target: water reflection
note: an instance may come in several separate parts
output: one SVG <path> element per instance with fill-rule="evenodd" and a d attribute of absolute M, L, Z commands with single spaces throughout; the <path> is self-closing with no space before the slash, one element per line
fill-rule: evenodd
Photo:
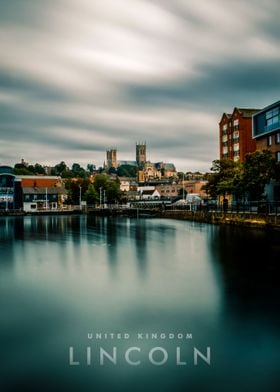
<path fill-rule="evenodd" d="M 104 218 L 89 216 L 30 216 L 0 219 L 0 301 L 2 310 L 0 343 L 6 360 L 3 365 L 5 391 L 16 391 L 25 388 L 30 391 L 47 390 L 72 391 L 132 391 L 154 390 L 159 391 L 200 391 L 219 390 L 274 391 L 279 385 L 278 371 L 279 323 L 278 309 L 279 303 L 279 233 L 206 225 L 188 222 L 154 219 Z M 67 361 L 67 348 L 74 344 L 82 353 L 88 343 L 86 336 L 89 331 L 109 332 L 113 331 L 128 332 L 133 338 L 129 342 L 119 341 L 114 343 L 122 353 L 128 345 L 139 346 L 147 353 L 150 346 L 162 345 L 174 353 L 174 341 L 139 342 L 135 337 L 137 332 L 174 332 L 187 331 L 193 333 L 193 341 L 183 344 L 185 350 L 192 344 L 203 348 L 209 345 L 213 348 L 213 367 L 178 367 L 171 362 L 165 367 L 153 367 L 147 364 L 137 368 L 127 366 L 121 359 L 118 367 L 69 368 Z M 105 347 L 112 345 L 109 341 L 103 343 Z"/>

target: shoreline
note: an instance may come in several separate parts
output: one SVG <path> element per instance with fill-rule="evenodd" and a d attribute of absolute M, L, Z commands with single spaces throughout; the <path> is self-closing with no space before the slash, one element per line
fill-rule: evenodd
<path fill-rule="evenodd" d="M 270 215 L 245 212 L 233 212 L 199 211 L 171 210 L 156 210 L 118 209 L 95 209 L 89 211 L 69 210 L 24 212 L 1 212 L 0 217 L 38 216 L 43 216 L 84 215 L 88 215 L 106 217 L 119 217 L 142 218 L 157 218 L 170 219 L 185 220 L 216 225 L 227 225 L 237 227 L 256 228 L 264 230 L 267 229 L 280 229 L 280 214 L 268 214 Z"/>

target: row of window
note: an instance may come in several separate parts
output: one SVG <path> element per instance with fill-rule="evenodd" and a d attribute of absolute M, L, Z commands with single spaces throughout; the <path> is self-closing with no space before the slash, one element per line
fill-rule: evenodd
<path fill-rule="evenodd" d="M 273 140 L 273 136 L 271 135 L 270 134 L 267 138 L 267 145 L 270 146 L 272 145 Z M 280 144 L 280 132 L 279 132 L 275 134 L 275 142 L 276 144 Z"/>
<path fill-rule="evenodd" d="M 27 194 L 25 195 L 24 196 L 24 200 L 27 201 L 33 200 L 44 201 L 46 200 L 46 195 L 41 194 L 35 195 L 31 195 Z M 48 201 L 55 200 L 57 199 L 57 195 L 55 194 L 51 195 L 47 195 L 47 199 Z"/>
<path fill-rule="evenodd" d="M 275 158 L 277 162 L 280 162 L 280 151 L 277 151 L 275 154 Z M 238 157 L 239 158 L 240 151 L 234 151 L 234 159 L 235 161 Z M 224 158 L 228 158 L 229 154 L 227 153 L 223 153 L 222 156 Z"/>

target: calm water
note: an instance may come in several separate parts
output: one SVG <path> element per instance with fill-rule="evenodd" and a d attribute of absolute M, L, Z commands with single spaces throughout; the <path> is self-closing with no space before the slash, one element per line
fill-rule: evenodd
<path fill-rule="evenodd" d="M 279 352 L 280 345 L 279 286 L 280 234 L 221 227 L 173 220 L 119 218 L 119 219 L 71 216 L 60 217 L 49 216 L 45 217 L 0 218 L 0 238 L 1 366 L 0 387 L 1 391 L 167 391 L 280 391 Z M 162 366 L 156 366 L 149 361 L 149 352 L 155 347 L 162 347 L 168 357 Z M 117 365 L 105 357 L 104 366 L 100 364 L 99 351 L 101 347 L 112 356 L 114 346 L 117 351 Z M 194 346 L 206 357 L 208 346 L 211 351 L 211 366 L 199 356 L 197 367 L 193 358 Z M 140 349 L 131 353 L 131 361 L 141 360 L 140 366 L 129 365 L 125 359 L 125 351 L 134 346 Z M 129 339 L 105 339 L 104 333 L 120 333 L 129 335 Z M 151 333 L 175 334 L 175 339 L 151 339 Z M 69 361 L 69 347 L 73 347 L 74 359 L 81 365 L 70 366 Z M 181 361 L 188 365 L 176 365 L 176 346 L 181 348 Z M 163 351 L 154 351 L 154 361 L 159 363 L 165 355 Z M 91 365 L 87 365 L 86 347 L 91 347 Z M 191 334 L 192 339 L 179 339 L 179 333 Z M 149 339 L 139 339 L 137 333 L 149 334 Z M 103 333 L 101 341 L 95 338 L 96 333 Z M 88 338 L 92 332 L 93 340 Z"/>

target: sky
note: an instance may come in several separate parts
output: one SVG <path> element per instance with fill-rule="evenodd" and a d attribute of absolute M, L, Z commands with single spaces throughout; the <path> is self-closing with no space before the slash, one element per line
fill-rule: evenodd
<path fill-rule="evenodd" d="M 280 4 L 278 0 L 110 0 L 0 0 L 0 164 L 13 164 L 22 158 L 31 163 L 55 164 L 63 160 L 69 164 L 77 162 L 84 166 L 88 163 L 104 164 L 106 148 L 117 148 L 119 160 L 135 160 L 135 144 L 144 140 L 147 144 L 147 158 L 153 162 L 161 161 L 174 163 L 179 171 L 208 171 L 213 160 L 219 158 L 218 145 L 218 124 L 223 112 L 232 112 L 234 107 L 262 108 L 278 100 L 280 93 L 280 30 L 279 26 Z"/>

